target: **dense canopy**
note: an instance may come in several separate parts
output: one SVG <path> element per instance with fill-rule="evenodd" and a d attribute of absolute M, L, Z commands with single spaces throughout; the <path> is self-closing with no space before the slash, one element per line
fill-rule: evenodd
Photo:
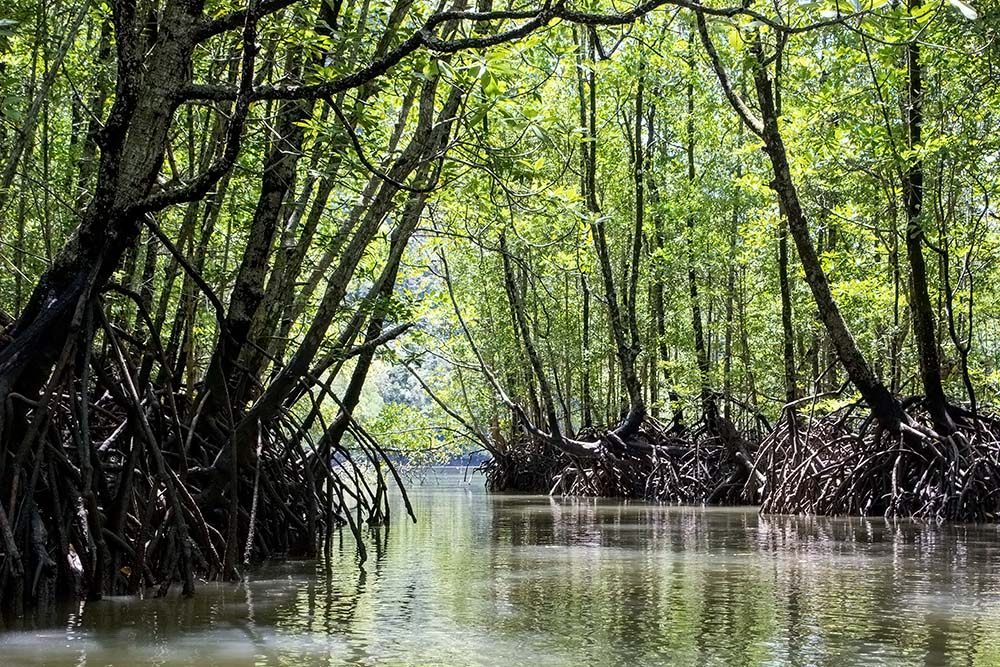
<path fill-rule="evenodd" d="M 18 608 L 61 595 L 99 596 L 180 582 L 190 594 L 196 576 L 232 578 L 253 559 L 315 553 L 336 527 L 353 532 L 389 521 L 389 486 L 404 485 L 400 468 L 484 449 L 491 488 L 709 503 L 760 503 L 765 511 L 879 514 L 934 519 L 985 519 L 1000 511 L 996 404 L 1000 387 L 1000 216 L 1000 51 L 997 15 L 962 0 L 742 2 L 656 0 L 633 6 L 599 0 L 493 3 L 344 0 L 10 0 L 0 14 L 0 603 Z"/>

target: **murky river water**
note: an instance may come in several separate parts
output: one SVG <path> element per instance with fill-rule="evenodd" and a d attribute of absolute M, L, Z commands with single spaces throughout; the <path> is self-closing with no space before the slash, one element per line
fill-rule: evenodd
<path fill-rule="evenodd" d="M 370 665 L 599 666 L 700 665 L 1000 665 L 1000 531 L 995 527 L 888 525 L 879 521 L 758 517 L 754 510 L 681 508 L 597 501 L 485 495 L 478 484 L 463 487 L 460 475 L 440 475 L 411 491 L 420 522 L 414 525 L 397 520 L 383 540 L 373 541 L 366 573 L 358 572 L 348 540 L 326 562 L 286 564 L 259 569 L 244 586 L 203 584 L 194 599 L 110 599 L 0 631 L 0 667 L 43 665 L 50 667 L 269 665 L 301 666 Z"/>

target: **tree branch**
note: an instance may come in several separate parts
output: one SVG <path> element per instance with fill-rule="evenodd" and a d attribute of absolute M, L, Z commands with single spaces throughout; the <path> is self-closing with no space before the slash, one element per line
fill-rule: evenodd
<path fill-rule="evenodd" d="M 369 172 L 381 180 L 402 190 L 418 194 L 425 194 L 433 191 L 436 186 L 421 188 L 410 186 L 393 178 L 373 165 L 366 157 L 356 133 L 351 123 L 332 97 L 326 97 L 325 101 L 332 109 L 348 135 L 355 153 L 362 164 Z"/>
<path fill-rule="evenodd" d="M 159 191 L 132 206 L 128 213 L 137 216 L 160 210 L 174 204 L 195 201 L 201 198 L 232 168 L 239 154 L 243 137 L 243 132 L 253 95 L 253 81 L 255 69 L 257 26 L 257 16 L 252 12 L 246 12 L 244 18 L 241 69 L 239 87 L 235 97 L 234 108 L 227 127 L 225 147 L 222 154 L 201 174 L 187 184 Z"/>
<path fill-rule="evenodd" d="M 746 7 L 713 8 L 702 6 L 698 0 L 648 0 L 624 12 L 605 14 L 585 12 L 567 8 L 563 0 L 533 10 L 476 12 L 472 11 L 446 11 L 433 14 L 405 40 L 382 57 L 348 75 L 318 84 L 291 86 L 268 85 L 257 88 L 252 95 L 252 100 L 301 99 L 320 99 L 336 95 L 374 80 L 423 46 L 434 52 L 449 53 L 484 48 L 516 40 L 546 26 L 554 19 L 591 26 L 614 26 L 632 23 L 641 16 L 667 5 L 694 10 L 700 14 L 731 18 L 743 15 L 783 33 L 800 33 L 839 23 L 866 13 L 862 12 L 800 26 L 790 26 Z M 434 31 L 441 24 L 452 21 L 486 22 L 524 20 L 520 25 L 489 35 L 448 40 L 439 38 Z M 234 100 L 236 92 L 225 87 L 194 83 L 181 95 L 184 100 Z M 291 0 L 273 0 L 278 3 Z"/>
<path fill-rule="evenodd" d="M 248 18 L 257 21 L 264 17 L 277 12 L 294 4 L 301 0 L 268 0 L 260 3 L 256 7 L 234 12 L 212 20 L 206 20 L 195 28 L 194 35 L 196 42 L 201 42 L 215 35 L 244 26 Z"/>
<path fill-rule="evenodd" d="M 757 135 L 762 137 L 764 128 L 762 120 L 758 118 L 739 94 L 734 89 L 719 55 L 709 35 L 703 11 L 696 11 L 696 21 L 701 41 L 712 63 L 713 68 L 727 98 L 749 129 Z"/>

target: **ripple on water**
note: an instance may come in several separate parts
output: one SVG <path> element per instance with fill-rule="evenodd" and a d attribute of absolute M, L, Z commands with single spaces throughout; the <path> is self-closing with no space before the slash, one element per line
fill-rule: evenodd
<path fill-rule="evenodd" d="M 996 527 L 933 527 L 868 520 L 759 516 L 749 508 L 710 509 L 527 496 L 491 496 L 454 485 L 442 474 L 435 478 L 436 487 L 417 487 L 412 494 L 420 522 L 395 522 L 381 548 L 372 548 L 362 573 L 348 539 L 320 563 L 295 562 L 258 568 L 243 585 L 204 584 L 192 600 L 116 598 L 25 621 L 0 634 L 0 665 L 60 667 L 158 665 L 166 667 L 244 666 L 445 665 L 560 667 L 587 665 L 635 667 L 912 665 L 989 667 L 1000 665 L 1000 536 Z"/>

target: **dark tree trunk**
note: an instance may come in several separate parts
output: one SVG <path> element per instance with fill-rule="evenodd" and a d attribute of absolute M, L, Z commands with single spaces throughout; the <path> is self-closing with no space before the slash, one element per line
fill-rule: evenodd
<path fill-rule="evenodd" d="M 652 305 L 658 362 L 661 369 L 670 404 L 671 416 L 671 429 L 681 432 L 684 428 L 683 406 L 675 387 L 668 363 L 670 359 L 670 351 L 667 344 L 664 296 L 664 278 L 662 268 L 654 264 L 651 291 Z M 662 215 L 654 208 L 652 237 L 654 246 L 657 251 L 664 249 L 666 241 Z M 655 206 L 659 201 L 659 191 L 651 167 L 647 166 L 647 182 L 651 201 Z M 647 134 L 652 148 L 655 136 L 655 111 L 651 108 L 647 120 Z"/>
<path fill-rule="evenodd" d="M 582 425 L 586 428 L 593 427 L 593 402 L 591 386 L 590 331 L 591 322 L 590 301 L 590 292 L 585 275 L 580 275 L 583 305 L 582 312 L 582 375 Z"/>
<path fill-rule="evenodd" d="M 180 100 L 179 93 L 190 81 L 190 61 L 195 42 L 192 30 L 201 8 L 177 1 L 167 4 L 162 21 L 169 29 L 160 30 L 151 54 L 143 62 L 135 36 L 135 16 L 125 7 L 118 7 L 115 18 L 119 55 L 118 90 L 101 138 L 102 151 L 94 197 L 83 214 L 81 224 L 40 280 L 11 333 L 12 341 L 0 350 L 0 397 L 16 387 L 33 396 L 45 380 L 67 339 L 70 321 L 79 301 L 93 298 L 94 285 L 103 285 L 118 265 L 126 250 L 134 246 L 140 226 L 140 217 L 131 208 L 148 195 L 159 174 L 173 114 Z"/>
<path fill-rule="evenodd" d="M 700 397 L 703 413 L 713 432 L 717 426 L 717 408 L 710 384 L 710 361 L 706 345 L 695 264 L 695 242 L 696 228 L 694 212 L 690 211 L 687 217 L 687 272 L 695 353 L 700 383 Z M 694 100 L 694 70 L 693 49 L 694 31 L 689 36 L 688 84 L 686 88 L 687 108 L 685 153 L 687 161 L 687 175 L 689 188 L 693 193 L 696 183 Z"/>
<path fill-rule="evenodd" d="M 353 413 L 361 399 L 361 394 L 378 347 L 372 343 L 382 336 L 386 318 L 382 303 L 391 298 L 396 284 L 400 264 L 407 244 L 421 217 L 427 201 L 427 193 L 412 193 L 401 215 L 399 225 L 393 233 L 390 243 L 390 252 L 386 265 L 379 278 L 377 291 L 374 300 L 374 311 L 369 320 L 363 345 L 369 345 L 358 357 L 349 382 L 340 402 L 340 410 L 324 434 L 320 450 L 322 456 L 328 457 L 332 449 L 338 446 L 353 417 Z M 425 165 L 416 176 L 415 182 L 425 188 L 436 184 L 437 176 L 429 174 L 430 169 Z"/>
<path fill-rule="evenodd" d="M 903 175 L 903 193 L 906 216 L 906 249 L 910 272 L 910 292 L 914 334 L 917 350 L 920 373 L 928 410 L 936 430 L 943 435 L 949 435 L 955 427 L 948 413 L 948 406 L 942 383 L 934 315 L 928 292 L 926 265 L 923 254 L 924 232 L 921 216 L 923 205 L 924 178 L 922 160 L 910 159 Z M 907 45 L 907 98 L 905 110 L 909 149 L 920 150 L 922 122 L 922 83 L 919 44 L 914 40 Z M 919 0 L 911 0 L 910 11 L 920 6 Z"/>
<path fill-rule="evenodd" d="M 619 365 L 623 385 L 629 400 L 629 408 L 620 435 L 629 435 L 637 430 L 645 414 L 641 385 L 636 371 L 637 347 L 631 344 L 629 322 L 635 315 L 634 311 L 623 315 L 616 287 L 610 252 L 596 194 L 596 174 L 597 136 L 596 113 L 596 76 L 592 67 L 587 75 L 588 139 L 587 187 L 588 209 L 591 214 L 591 233 L 598 260 L 608 312 L 608 319 Z M 596 49 L 591 41 L 589 48 L 592 55 Z"/>
<path fill-rule="evenodd" d="M 799 202 L 797 190 L 792 179 L 786 151 L 780 131 L 773 90 L 761 44 L 758 40 L 753 46 L 756 61 L 754 75 L 754 84 L 761 115 L 758 119 L 734 89 L 710 36 L 704 14 L 699 12 L 696 16 L 700 36 L 724 92 L 734 109 L 751 130 L 763 139 L 765 151 L 771 162 L 774 176 L 771 185 L 784 209 L 805 275 L 821 318 L 840 359 L 851 380 L 858 389 L 881 427 L 891 432 L 899 432 L 908 419 L 900 404 L 873 372 L 852 335 L 833 297 L 829 284 L 810 234 L 807 220 Z"/>
<path fill-rule="evenodd" d="M 770 78 L 764 66 L 759 64 L 755 73 L 755 86 L 762 117 L 762 137 L 774 171 L 772 186 L 782 203 L 788 222 L 789 230 L 795 243 L 805 274 L 806 281 L 810 288 L 820 314 L 840 359 L 852 381 L 861 393 L 881 425 L 888 430 L 897 432 L 906 418 L 899 403 L 875 375 L 853 337 L 835 301 L 811 237 L 807 220 L 801 206 L 791 174 L 783 141 L 779 128 Z"/>
<path fill-rule="evenodd" d="M 785 401 L 789 403 L 797 400 L 797 378 L 794 354 L 792 308 L 788 269 L 788 226 L 786 217 L 782 211 L 778 232 L 778 274 L 780 290 L 782 333 L 782 350 L 784 377 Z"/>
<path fill-rule="evenodd" d="M 782 346 L 785 398 L 786 404 L 795 401 L 798 396 L 794 346 L 793 316 L 790 285 L 788 271 L 789 262 L 788 251 L 788 224 L 783 205 L 779 203 L 778 250 L 778 271 L 781 307 L 782 337 Z M 780 119 L 782 113 L 781 92 L 781 77 L 783 62 L 783 47 L 780 47 L 775 63 L 775 79 L 774 84 L 775 114 Z"/>
<path fill-rule="evenodd" d="M 552 390 L 549 384 L 541 358 L 535 347 L 525 312 L 521 290 L 511 265 L 510 255 L 505 238 L 501 235 L 500 244 L 505 282 L 505 288 L 513 316 L 515 329 L 523 347 L 539 389 L 541 403 L 552 441 L 556 443 L 562 443 L 562 433 L 555 407 Z"/>
<path fill-rule="evenodd" d="M 389 173 L 390 180 L 383 183 L 376 197 L 344 251 L 336 268 L 328 278 L 326 291 L 317 307 L 313 320 L 295 353 L 270 383 L 245 417 L 238 424 L 235 437 L 238 443 L 239 457 L 247 457 L 250 453 L 248 439 L 242 436 L 257 420 L 271 420 L 279 411 L 284 400 L 303 376 L 307 374 L 332 322 L 340 309 L 351 279 L 365 251 L 392 207 L 394 199 L 400 189 L 397 184 L 407 179 L 421 163 L 431 160 L 441 152 L 447 144 L 458 108 L 465 97 L 465 91 L 456 86 L 452 87 L 435 121 L 434 108 L 438 79 L 426 81 L 420 99 L 418 128 L 413 139 L 397 160 Z M 216 463 L 216 469 L 224 469 L 231 463 L 223 456 Z"/>

